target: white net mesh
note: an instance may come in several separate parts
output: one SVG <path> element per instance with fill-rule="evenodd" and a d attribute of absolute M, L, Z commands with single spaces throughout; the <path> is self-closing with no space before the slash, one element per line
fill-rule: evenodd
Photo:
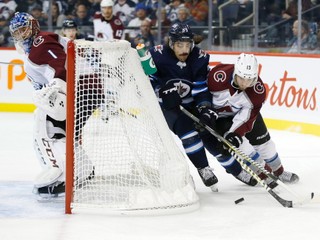
<path fill-rule="evenodd" d="M 176 144 L 167 126 L 148 78 L 143 72 L 137 52 L 126 41 L 108 42 L 98 42 L 76 41 L 75 46 L 75 111 L 74 136 L 74 172 L 75 176 L 72 208 L 78 208 L 139 209 L 152 209 L 184 207 L 197 204 L 198 198 L 190 181 L 190 175 L 187 161 Z M 94 177 L 87 177 L 92 175 L 94 168 Z"/>

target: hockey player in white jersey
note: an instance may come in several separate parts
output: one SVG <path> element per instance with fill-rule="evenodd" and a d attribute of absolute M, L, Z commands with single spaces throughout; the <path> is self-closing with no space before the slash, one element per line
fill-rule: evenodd
<path fill-rule="evenodd" d="M 102 0 L 100 4 L 101 10 L 101 12 L 99 12 L 95 13 L 93 21 L 94 26 L 94 30 L 95 40 L 100 41 L 110 41 L 116 39 L 124 39 L 124 26 L 122 22 L 118 17 L 113 15 L 113 8 L 114 4 L 113 0 Z"/>
<path fill-rule="evenodd" d="M 289 183 L 296 183 L 300 178 L 295 174 L 284 170 L 281 160 L 260 113 L 261 109 L 266 97 L 266 93 L 263 82 L 258 75 L 258 63 L 256 57 L 252 54 L 247 54 L 243 53 L 238 56 L 235 64 L 219 64 L 210 71 L 208 78 L 208 88 L 212 95 L 213 106 L 218 116 L 214 128 L 230 142 L 236 147 L 238 147 L 244 152 L 267 169 L 284 182 Z M 235 176 L 241 171 L 239 164 L 235 161 L 220 162 L 227 170 Z M 214 141 L 213 137 L 203 138 L 205 146 L 207 142 Z M 264 173 L 259 176 L 265 178 Z M 252 166 L 253 170 L 257 170 Z"/>
<path fill-rule="evenodd" d="M 21 50 L 26 55 L 24 67 L 28 77 L 34 89 L 33 98 L 36 105 L 34 127 L 34 148 L 43 170 L 37 177 L 34 184 L 35 192 L 40 194 L 57 195 L 65 191 L 65 163 L 66 159 L 65 154 L 65 131 L 66 109 L 66 70 L 65 65 L 66 59 L 66 55 L 65 51 L 68 39 L 60 36 L 54 33 L 41 32 L 38 21 L 29 14 L 17 12 L 10 22 L 9 30 L 16 44 L 16 48 Z M 93 167 L 82 176 L 76 176 L 81 180 L 88 179 L 93 172 Z M 80 144 L 76 143 L 77 147 L 81 148 Z"/>

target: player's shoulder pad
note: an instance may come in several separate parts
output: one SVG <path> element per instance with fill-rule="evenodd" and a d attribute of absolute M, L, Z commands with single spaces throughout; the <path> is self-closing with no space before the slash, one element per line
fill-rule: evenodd
<path fill-rule="evenodd" d="M 123 23 L 120 18 L 114 15 L 113 18 L 113 20 L 114 24 L 119 26 L 123 25 Z"/>
<path fill-rule="evenodd" d="M 230 76 L 232 76 L 234 69 L 234 65 L 232 64 L 218 64 L 210 70 L 208 78 L 208 81 L 224 82 L 225 80 L 230 79 Z"/>
<path fill-rule="evenodd" d="M 113 14 L 113 17 L 114 21 L 113 21 L 115 25 L 119 25 L 119 26 L 123 25 L 124 26 L 122 21 L 121 20 L 118 16 L 114 16 Z"/>
<path fill-rule="evenodd" d="M 51 42 L 58 42 L 59 40 L 59 35 L 55 34 L 56 33 L 46 32 L 40 32 L 36 37 L 33 42 L 33 47 L 36 48 L 42 47 L 44 45 Z"/>
<path fill-rule="evenodd" d="M 193 54 L 198 55 L 198 58 L 205 58 L 209 57 L 209 56 L 206 51 L 196 46 L 195 46 L 192 51 Z"/>
<path fill-rule="evenodd" d="M 258 80 L 253 87 L 250 88 L 246 91 L 248 95 L 253 96 L 251 97 L 257 100 L 260 100 L 262 102 L 265 100 L 266 96 L 266 89 L 263 82 L 262 81 L 259 76 Z"/>
<path fill-rule="evenodd" d="M 234 68 L 234 64 L 227 64 L 221 63 L 217 65 L 212 68 L 210 72 L 223 71 L 232 71 L 233 73 Z"/>
<path fill-rule="evenodd" d="M 155 55 L 160 54 L 162 55 L 164 50 L 164 46 L 162 45 L 157 45 L 151 48 L 150 48 L 149 52 L 153 55 L 154 53 Z"/>
<path fill-rule="evenodd" d="M 205 53 L 207 52 L 203 50 L 196 46 L 192 49 L 192 50 L 188 58 L 190 62 L 191 61 L 200 62 L 206 61 L 204 62 L 208 62 L 210 57 L 209 54 Z"/>

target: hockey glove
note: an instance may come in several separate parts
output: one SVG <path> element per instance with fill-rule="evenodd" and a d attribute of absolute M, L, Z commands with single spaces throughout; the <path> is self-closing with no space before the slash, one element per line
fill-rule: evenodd
<path fill-rule="evenodd" d="M 51 117 L 56 120 L 61 121 L 65 120 L 66 118 L 66 82 L 61 79 L 56 78 L 55 77 L 50 84 L 43 86 L 43 88 L 39 90 L 36 90 L 33 95 L 33 99 L 36 106 L 40 108 L 44 111 Z"/>
<path fill-rule="evenodd" d="M 202 107 L 198 107 L 199 117 L 200 122 L 206 125 L 207 125 L 212 128 L 215 129 L 216 121 L 218 118 L 218 114 L 211 108 L 207 106 L 200 106 Z"/>
<path fill-rule="evenodd" d="M 164 109 L 169 110 L 173 109 L 178 108 L 182 101 L 177 89 L 178 88 L 171 83 L 164 86 L 164 87 L 159 90 L 159 97 L 162 98 L 162 105 Z"/>
<path fill-rule="evenodd" d="M 225 135 L 225 139 L 229 141 L 231 144 L 237 148 L 243 143 L 243 141 L 242 137 L 238 134 L 234 132 L 227 132 Z"/>

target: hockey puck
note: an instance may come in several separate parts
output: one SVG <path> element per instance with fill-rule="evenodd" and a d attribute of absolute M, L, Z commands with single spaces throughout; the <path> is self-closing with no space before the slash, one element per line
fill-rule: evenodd
<path fill-rule="evenodd" d="M 235 204 L 237 204 L 245 200 L 244 199 L 243 197 L 238 199 L 235 201 Z"/>

